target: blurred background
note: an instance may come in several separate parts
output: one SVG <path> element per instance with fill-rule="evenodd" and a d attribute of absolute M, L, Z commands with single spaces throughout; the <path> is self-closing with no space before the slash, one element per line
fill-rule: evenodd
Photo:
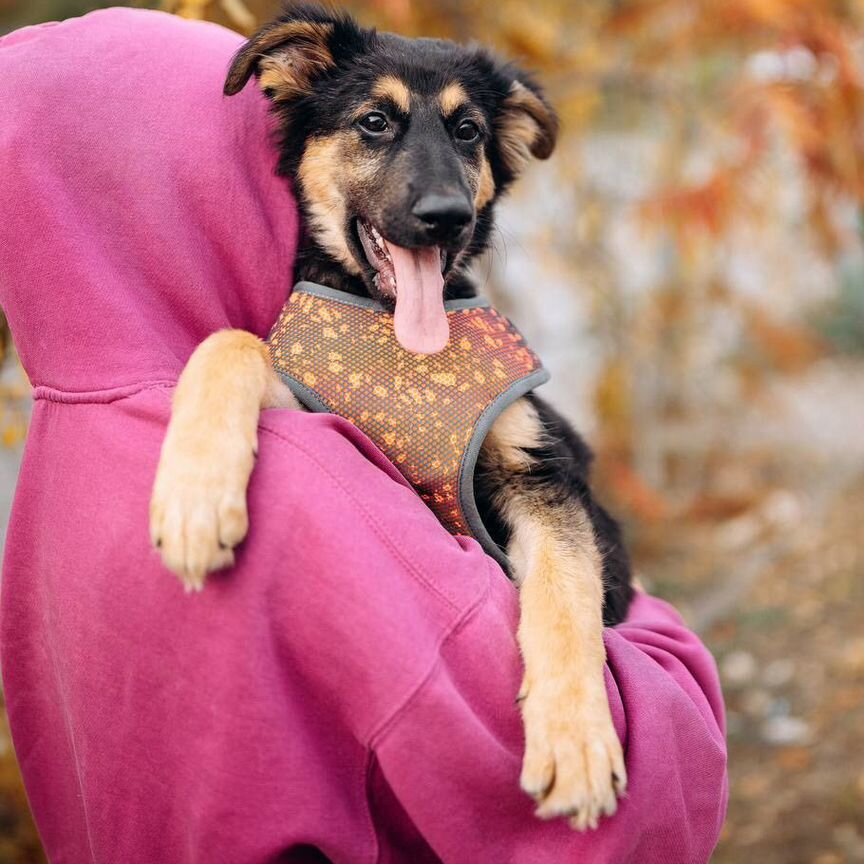
<path fill-rule="evenodd" d="M 597 481 L 603 497 L 624 522 L 639 570 L 649 589 L 675 603 L 717 656 L 727 698 L 732 789 L 728 819 L 715 864 L 850 864 L 864 861 L 864 375 L 864 4 L 861 0 L 377 0 L 350 0 L 344 4 L 365 23 L 402 32 L 487 42 L 539 73 L 563 119 L 564 135 L 552 161 L 534 166 L 503 208 L 493 251 L 477 272 L 486 292 L 517 322 L 554 374 L 546 394 L 579 425 L 598 452 Z M 4 526 L 27 422 L 29 390 L 6 333 L 0 399 L 0 517 Z M 0 722 L 0 862 L 42 861 L 20 785 L 4 717 Z M 158 0 L 133 4 L 213 20 L 245 33 L 273 14 L 277 4 L 268 0 Z M 20 26 L 77 15 L 104 4 L 71 0 L 0 0 L 0 34 Z"/>

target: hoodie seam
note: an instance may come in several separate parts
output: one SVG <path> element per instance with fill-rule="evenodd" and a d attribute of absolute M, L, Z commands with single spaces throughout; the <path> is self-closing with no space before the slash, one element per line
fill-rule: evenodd
<path fill-rule="evenodd" d="M 61 389 L 45 385 L 35 385 L 32 391 L 33 401 L 45 401 L 64 404 L 105 404 L 128 398 L 149 390 L 158 390 L 162 391 L 175 388 L 177 379 L 157 379 L 155 380 L 111 387 L 78 391 Z"/>

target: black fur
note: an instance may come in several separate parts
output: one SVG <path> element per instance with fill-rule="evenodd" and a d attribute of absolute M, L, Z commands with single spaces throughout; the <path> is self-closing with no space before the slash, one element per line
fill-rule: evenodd
<path fill-rule="evenodd" d="M 623 542 L 618 524 L 596 500 L 591 493 L 589 478 L 593 454 L 585 442 L 559 413 L 535 394 L 529 394 L 527 398 L 536 409 L 545 432 L 542 446 L 527 451 L 532 458 L 531 470 L 521 477 L 521 482 L 531 488 L 537 499 L 549 505 L 560 504 L 564 499 L 577 498 L 581 503 L 583 511 L 591 521 L 594 534 L 603 562 L 604 600 L 604 624 L 612 626 L 624 620 L 634 593 L 629 556 Z M 480 514 L 491 536 L 502 549 L 507 548 L 510 532 L 495 503 L 503 481 L 496 467 L 485 463 L 482 451 L 475 474 L 475 496 Z"/>
<path fill-rule="evenodd" d="M 446 293 L 449 298 L 471 296 L 476 292 L 464 268 L 489 244 L 496 202 L 518 175 L 499 140 L 502 116 L 516 81 L 538 98 L 539 109 L 548 111 L 548 140 L 535 155 L 547 156 L 554 142 L 555 118 L 531 77 L 479 47 L 465 47 L 441 40 L 409 39 L 362 28 L 346 15 L 315 6 L 292 6 L 239 51 L 226 84 L 226 93 L 236 93 L 257 70 L 256 39 L 294 21 L 327 26 L 326 49 L 332 61 L 292 98 L 282 99 L 270 92 L 280 128 L 278 173 L 295 178 L 310 140 L 350 129 L 355 108 L 368 100 L 373 86 L 382 76 L 393 75 L 406 84 L 421 106 L 408 123 L 394 107 L 383 107 L 393 131 L 384 141 L 368 135 L 365 144 L 387 164 L 386 181 L 367 193 L 376 199 L 383 235 L 393 242 L 409 246 L 428 245 L 411 233 L 411 194 L 433 187 L 466 189 L 465 172 L 476 165 L 480 150 L 455 140 L 451 130 L 432 109 L 434 97 L 449 83 L 458 82 L 468 94 L 472 108 L 481 113 L 484 129 L 483 148 L 494 178 L 495 196 L 476 213 L 469 230 L 440 244 L 447 252 Z M 577 499 L 590 522 L 603 562 L 605 596 L 604 621 L 608 626 L 622 621 L 633 595 L 629 560 L 616 521 L 594 500 L 588 481 L 592 455 L 584 441 L 558 413 L 538 397 L 530 395 L 546 433 L 542 446 L 530 452 L 533 469 L 522 479 L 541 502 Z M 364 259 L 353 223 L 360 214 L 351 212 L 342 230 L 362 271 L 360 275 L 348 272 L 333 252 L 308 231 L 301 243 L 295 276 L 357 294 L 378 296 L 372 279 L 375 273 Z M 479 510 L 494 539 L 503 548 L 508 542 L 508 529 L 494 501 L 501 486 L 494 470 L 484 470 L 482 455 L 474 483 Z M 298 188 L 302 208 L 309 207 L 302 188 Z"/>

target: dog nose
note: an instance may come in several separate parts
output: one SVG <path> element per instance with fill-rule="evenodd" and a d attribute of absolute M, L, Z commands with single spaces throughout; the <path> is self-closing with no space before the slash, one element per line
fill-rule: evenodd
<path fill-rule="evenodd" d="M 454 236 L 460 231 L 472 220 L 474 213 L 471 203 L 464 195 L 453 195 L 429 194 L 420 198 L 412 210 L 412 214 L 425 224 L 430 234 L 437 237 Z"/>

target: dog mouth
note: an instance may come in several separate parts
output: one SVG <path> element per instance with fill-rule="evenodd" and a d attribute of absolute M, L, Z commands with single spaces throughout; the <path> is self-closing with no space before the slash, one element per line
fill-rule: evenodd
<path fill-rule="evenodd" d="M 395 303 L 394 328 L 397 340 L 404 349 L 415 354 L 435 354 L 444 349 L 449 339 L 449 327 L 444 306 L 444 270 L 447 259 L 446 251 L 437 245 L 418 248 L 405 248 L 385 239 L 377 227 L 362 219 L 357 219 L 357 233 L 368 263 L 375 270 L 374 285 L 380 294 Z"/>

